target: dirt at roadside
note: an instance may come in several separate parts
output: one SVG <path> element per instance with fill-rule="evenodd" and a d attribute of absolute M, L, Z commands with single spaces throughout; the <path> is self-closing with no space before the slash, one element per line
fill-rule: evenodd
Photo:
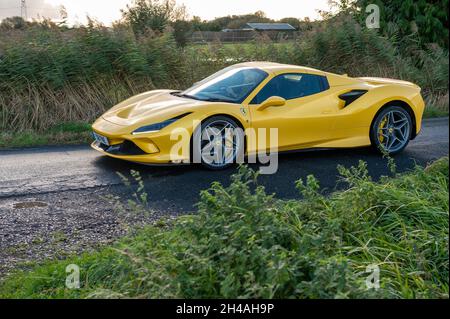
<path fill-rule="evenodd" d="M 151 223 L 162 216 L 175 215 L 175 213 L 165 213 L 157 211 L 148 216 L 141 214 L 119 214 L 113 207 L 113 201 L 106 198 L 110 193 L 109 189 L 105 188 L 83 190 L 25 196 L 13 198 L 0 199 L 0 280 L 13 271 L 19 269 L 25 269 L 36 263 L 51 259 L 63 259 L 70 255 L 92 250 L 109 243 L 126 234 L 129 226 L 136 226 Z"/>

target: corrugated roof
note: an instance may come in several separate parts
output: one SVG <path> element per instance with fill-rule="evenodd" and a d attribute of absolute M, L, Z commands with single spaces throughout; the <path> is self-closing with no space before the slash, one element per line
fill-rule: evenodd
<path fill-rule="evenodd" d="M 258 30 L 269 31 L 273 30 L 280 31 L 292 31 L 296 30 L 293 26 L 287 23 L 247 23 L 247 27 L 248 26 L 253 29 Z"/>

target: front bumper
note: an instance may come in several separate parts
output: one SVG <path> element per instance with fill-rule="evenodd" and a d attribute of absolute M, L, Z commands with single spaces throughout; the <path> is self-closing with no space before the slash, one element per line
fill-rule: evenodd
<path fill-rule="evenodd" d="M 189 150 L 190 140 L 184 140 L 182 146 L 185 152 L 176 152 L 174 146 L 180 141 L 172 138 L 170 129 L 152 133 L 135 135 L 128 133 L 128 129 L 100 118 L 92 126 L 94 132 L 108 138 L 110 146 L 105 145 L 95 141 L 90 145 L 93 149 L 111 157 L 133 162 L 148 164 L 171 164 L 188 163 L 190 159 Z"/>

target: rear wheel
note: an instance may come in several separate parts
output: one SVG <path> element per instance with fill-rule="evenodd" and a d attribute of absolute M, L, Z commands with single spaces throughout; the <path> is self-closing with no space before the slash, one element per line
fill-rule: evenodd
<path fill-rule="evenodd" d="M 373 122 L 370 134 L 372 145 L 379 151 L 391 155 L 396 154 L 404 150 L 410 141 L 412 133 L 412 122 L 411 117 L 407 111 L 404 108 L 396 106 L 389 106 L 382 110 L 377 116 Z"/>

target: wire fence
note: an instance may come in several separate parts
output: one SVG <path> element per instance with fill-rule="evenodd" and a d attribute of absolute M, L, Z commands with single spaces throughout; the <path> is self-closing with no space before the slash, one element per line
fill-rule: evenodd
<path fill-rule="evenodd" d="M 231 31 L 224 31 L 220 32 L 206 31 L 197 31 L 193 33 L 189 42 L 199 44 L 199 43 L 222 42 L 227 42 L 231 43 L 238 42 L 248 42 L 254 40 L 258 38 L 266 38 L 272 41 L 276 41 L 295 40 L 300 37 L 300 32 L 296 31 L 286 32 L 274 31 L 270 31 L 260 32 L 252 30 L 235 30 Z"/>

